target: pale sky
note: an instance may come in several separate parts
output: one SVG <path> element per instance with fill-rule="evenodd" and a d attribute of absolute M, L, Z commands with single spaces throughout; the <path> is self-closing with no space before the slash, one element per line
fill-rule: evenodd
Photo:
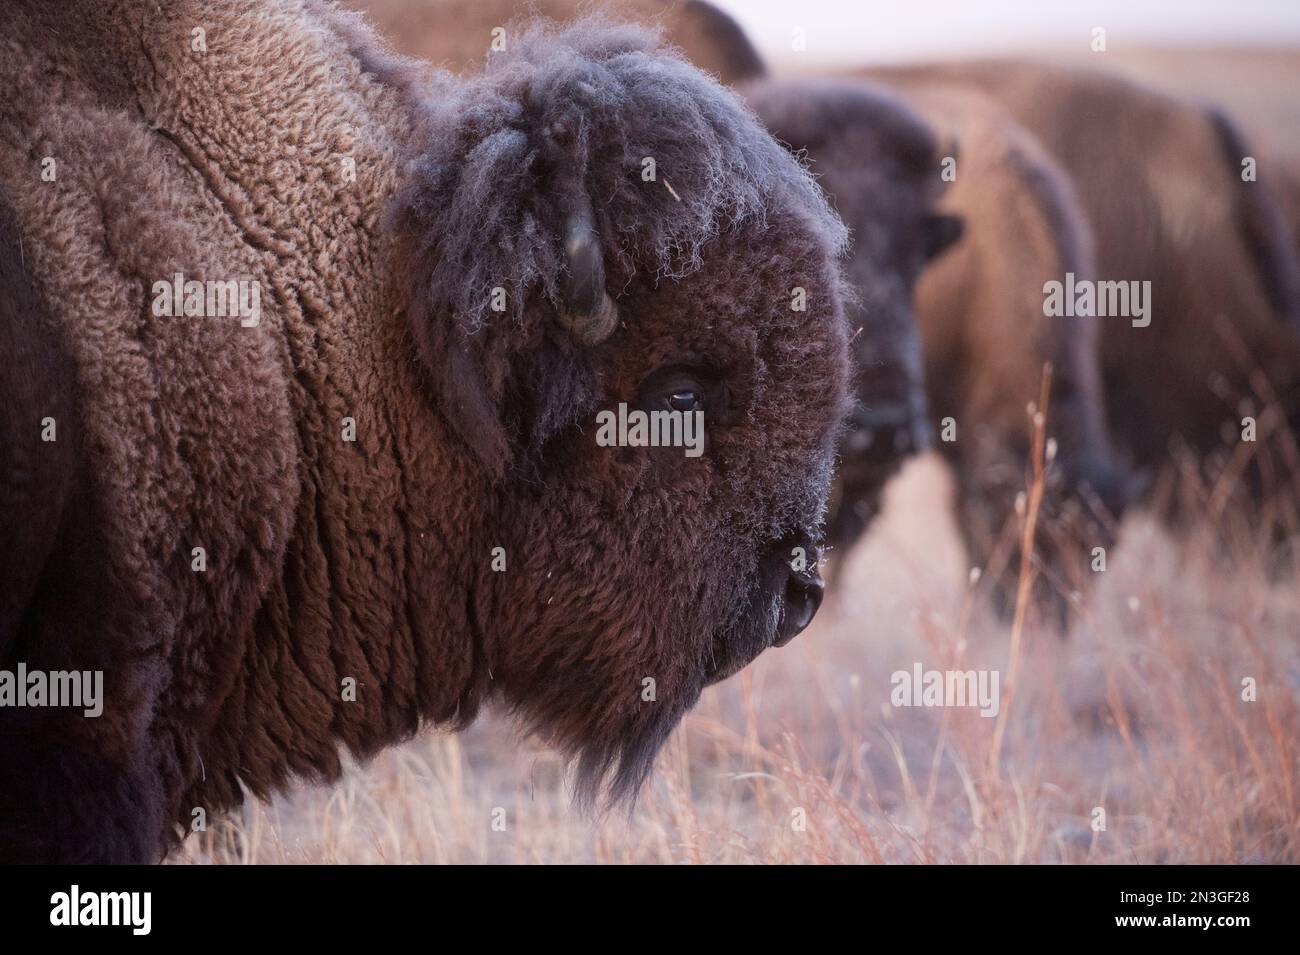
<path fill-rule="evenodd" d="M 1076 48 L 1087 53 L 1093 27 L 1106 28 L 1108 50 L 1118 50 L 1125 46 L 1251 44 L 1300 45 L 1300 0 L 711 0 L 737 18 L 770 61 L 790 59 L 794 29 L 805 29 L 809 55 L 820 60 L 852 63 L 945 54 L 990 54 Z"/>

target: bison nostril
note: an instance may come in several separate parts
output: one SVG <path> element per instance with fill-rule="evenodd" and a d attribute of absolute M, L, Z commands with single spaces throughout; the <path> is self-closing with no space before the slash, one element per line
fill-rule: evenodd
<path fill-rule="evenodd" d="M 774 645 L 779 647 L 787 644 L 810 624 L 820 606 L 824 590 L 824 585 L 821 577 L 815 573 L 810 574 L 806 573 L 792 573 L 787 582 L 781 616 Z"/>

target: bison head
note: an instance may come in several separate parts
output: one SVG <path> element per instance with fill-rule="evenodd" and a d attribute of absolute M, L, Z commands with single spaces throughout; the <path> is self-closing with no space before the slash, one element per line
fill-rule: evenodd
<path fill-rule="evenodd" d="M 774 135 L 796 151 L 807 154 L 815 172 L 853 235 L 853 250 L 845 271 L 859 295 L 849 310 L 857 377 L 851 427 L 844 441 L 837 499 L 827 533 L 835 546 L 850 546 L 878 510 L 881 490 L 906 455 L 924 449 L 931 441 L 923 385 L 920 337 L 913 311 L 913 287 L 923 267 L 962 236 L 962 220 L 934 210 L 943 188 L 940 148 L 931 130 L 915 112 L 894 97 L 867 84 L 855 82 L 761 80 L 743 87 L 750 103 Z"/>
<path fill-rule="evenodd" d="M 805 169 L 767 134 L 739 100 L 638 29 L 588 23 L 530 29 L 478 76 L 430 107 L 410 185 L 396 200 L 396 227 L 405 247 L 413 333 L 429 375 L 433 402 L 481 478 L 485 517 L 465 551 L 485 554 L 472 602 L 492 688 L 533 727 L 578 758 L 580 796 L 593 797 L 607 779 L 614 796 L 636 792 L 663 740 L 705 687 L 734 673 L 767 647 L 785 643 L 809 622 L 821 598 L 818 545 L 839 430 L 849 407 L 848 334 L 837 262 L 846 234 Z M 599 441 L 598 415 L 638 412 L 703 412 L 704 440 L 700 448 L 615 446 Z M 498 545 L 505 570 L 490 571 L 486 551 Z"/>

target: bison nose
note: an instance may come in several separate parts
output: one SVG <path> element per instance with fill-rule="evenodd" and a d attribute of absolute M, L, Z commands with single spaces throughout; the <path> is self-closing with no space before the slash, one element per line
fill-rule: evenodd
<path fill-rule="evenodd" d="M 820 576 L 816 574 L 799 576 L 792 574 L 785 591 L 784 606 L 774 645 L 782 648 L 810 624 L 822 601 L 824 585 Z"/>
<path fill-rule="evenodd" d="M 772 544 L 765 559 L 765 590 L 779 601 L 779 616 L 772 644 L 779 647 L 787 644 L 810 624 L 822 601 L 824 586 L 818 567 L 821 556 L 820 548 L 806 531 L 797 531 Z"/>
<path fill-rule="evenodd" d="M 824 590 L 824 584 L 814 562 L 805 570 L 791 570 L 786 582 L 782 610 L 774 642 L 775 647 L 783 647 L 809 626 L 821 604 Z"/>

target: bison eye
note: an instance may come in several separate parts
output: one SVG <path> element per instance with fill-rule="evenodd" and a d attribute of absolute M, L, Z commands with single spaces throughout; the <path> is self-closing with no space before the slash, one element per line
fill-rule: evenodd
<path fill-rule="evenodd" d="M 724 426 L 733 421 L 735 417 L 730 391 L 722 371 L 715 366 L 700 360 L 689 364 L 683 363 L 662 366 L 651 372 L 641 383 L 637 390 L 636 405 L 646 412 L 663 411 L 687 413 L 706 410 L 712 426 Z"/>
<path fill-rule="evenodd" d="M 702 397 L 698 391 L 690 388 L 678 388 L 666 397 L 666 403 L 671 411 L 690 412 L 701 408 L 703 403 Z"/>

